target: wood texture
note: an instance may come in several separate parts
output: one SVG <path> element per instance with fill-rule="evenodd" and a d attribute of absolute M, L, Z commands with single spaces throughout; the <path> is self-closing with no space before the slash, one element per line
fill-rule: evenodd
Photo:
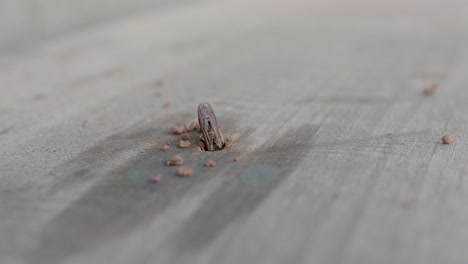
<path fill-rule="evenodd" d="M 2 263 L 116 263 L 282 263 L 461 263 L 467 262 L 468 229 L 467 186 L 468 70 L 468 5 L 461 1 L 389 1 L 385 4 L 367 1 L 257 1 L 208 1 L 194 5 L 183 5 L 165 12 L 155 11 L 106 26 L 75 33 L 27 51 L 0 57 L 0 253 Z M 178 136 L 170 134 L 170 128 L 196 119 L 197 105 L 209 101 L 216 112 L 222 131 L 234 141 L 228 151 L 210 153 L 196 151 L 196 133 L 191 133 L 192 149 L 177 149 Z M 175 167 L 164 166 L 165 161 L 173 154 L 181 154 L 194 171 L 193 177 L 181 178 L 175 176 Z M 423 89 L 434 83 L 439 83 L 439 90 L 432 96 L 423 95 Z M 457 135 L 452 145 L 442 145 L 440 139 L 446 133 Z M 218 165 L 210 169 L 202 165 L 210 158 Z M 149 181 L 152 176 L 161 176 L 161 181 L 155 185 Z M 172 148 L 165 153 L 159 149 L 168 142 Z"/>

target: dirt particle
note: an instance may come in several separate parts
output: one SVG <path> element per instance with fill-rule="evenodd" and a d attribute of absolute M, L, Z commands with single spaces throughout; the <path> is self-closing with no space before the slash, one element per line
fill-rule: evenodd
<path fill-rule="evenodd" d="M 187 133 L 183 133 L 182 135 L 181 133 L 181 138 L 185 140 L 188 140 L 190 137 L 191 136 Z"/>
<path fill-rule="evenodd" d="M 425 89 L 424 90 L 424 94 L 430 96 L 430 95 L 434 95 L 437 91 L 439 87 L 440 86 L 436 83 L 433 84 Z"/>
<path fill-rule="evenodd" d="M 333 192 L 332 199 L 333 200 L 337 200 L 341 197 L 341 193 L 339 192 L 335 192 L 334 194 Z"/>
<path fill-rule="evenodd" d="M 208 160 L 205 164 L 206 167 L 215 167 L 216 165 L 216 164 L 213 160 L 209 159 L 211 160 Z"/>
<path fill-rule="evenodd" d="M 238 162 L 239 161 L 239 157 L 237 156 L 236 156 L 233 161 Z"/>
<path fill-rule="evenodd" d="M 161 177 L 157 176 L 153 176 L 155 177 L 150 178 L 150 182 L 153 183 L 159 183 L 161 179 Z"/>
<path fill-rule="evenodd" d="M 191 143 L 187 140 L 180 140 L 178 146 L 180 148 L 187 148 L 191 146 Z"/>
<path fill-rule="evenodd" d="M 455 140 L 455 136 L 453 135 L 444 135 L 442 138 L 442 142 L 445 144 L 450 144 L 454 142 Z"/>
<path fill-rule="evenodd" d="M 194 121 L 189 124 L 185 125 L 185 129 L 187 132 L 194 131 L 198 130 L 199 128 L 200 127 L 198 122 L 196 121 Z"/>
<path fill-rule="evenodd" d="M 402 203 L 402 207 L 405 209 L 410 209 L 411 205 L 412 205 L 411 202 L 407 201 Z"/>
<path fill-rule="evenodd" d="M 155 83 L 156 87 L 160 87 L 159 88 L 164 86 L 164 81 L 163 80 L 159 80 Z"/>
<path fill-rule="evenodd" d="M 34 96 L 34 100 L 39 101 L 44 100 L 46 98 L 44 94 L 37 94 Z"/>
<path fill-rule="evenodd" d="M 165 152 L 170 149 L 170 146 L 166 144 L 167 145 L 164 145 L 161 149 L 161 151 Z"/>
<path fill-rule="evenodd" d="M 173 127 L 171 130 L 172 133 L 175 134 L 181 134 L 186 132 L 186 131 L 185 127 Z"/>
<path fill-rule="evenodd" d="M 163 104 L 163 108 L 168 108 L 173 104 L 169 101 L 168 101 Z"/>
<path fill-rule="evenodd" d="M 183 164 L 184 160 L 180 155 L 175 155 L 171 157 L 166 163 L 166 165 L 171 166 L 179 165 Z"/>
<path fill-rule="evenodd" d="M 87 124 L 88 124 L 88 120 L 84 120 L 83 122 L 82 120 L 81 128 L 86 128 Z"/>
<path fill-rule="evenodd" d="M 182 166 L 177 169 L 176 174 L 177 176 L 181 176 L 184 177 L 193 175 L 193 169 L 189 167 L 185 166 Z"/>

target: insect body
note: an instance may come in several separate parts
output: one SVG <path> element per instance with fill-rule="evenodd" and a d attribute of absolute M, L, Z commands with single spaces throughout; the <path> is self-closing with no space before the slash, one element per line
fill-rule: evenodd
<path fill-rule="evenodd" d="M 203 103 L 198 106 L 198 118 L 200 127 L 202 134 L 199 138 L 199 144 L 201 149 L 208 151 L 215 151 L 222 150 L 226 145 L 226 144 L 217 123 L 216 117 L 212 108 L 210 104 L 206 103 Z"/>

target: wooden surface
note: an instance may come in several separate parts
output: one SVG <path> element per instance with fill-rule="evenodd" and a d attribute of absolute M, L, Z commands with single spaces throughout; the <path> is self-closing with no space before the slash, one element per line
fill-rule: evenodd
<path fill-rule="evenodd" d="M 183 5 L 165 12 L 147 10 L 145 14 L 66 36 L 20 53 L 0 56 L 0 253 L 2 263 L 39 264 L 68 263 L 233 263 L 357 263 L 465 263 L 468 259 L 468 147 L 468 30 L 468 5 L 460 1 L 333 1 L 211 1 Z M 224 133 L 233 139 L 230 149 L 224 152 L 208 153 L 195 150 L 195 133 L 191 134 L 192 149 L 177 149 L 178 137 L 170 134 L 170 128 L 195 119 L 197 104 L 205 101 L 212 103 Z M 173 154 L 181 154 L 194 170 L 192 177 L 177 178 L 174 169 L 163 164 Z M 435 82 L 441 85 L 434 96 L 425 96 L 421 90 Z M 439 138 L 446 133 L 456 134 L 456 143 L 442 145 Z M 209 157 L 218 163 L 215 168 L 207 168 L 202 165 Z M 163 178 L 157 185 L 148 182 L 155 174 Z M 167 153 L 159 150 L 168 141 L 172 147 Z"/>
<path fill-rule="evenodd" d="M 168 8 L 176 7 L 181 3 L 188 2 L 184 0 L 82 0 L 78 1 L 72 0 L 0 0 L 0 54 L 6 51 L 16 51 L 37 45 L 42 40 L 50 38 L 58 38 L 63 34 L 72 33 L 77 30 L 84 30 L 92 26 L 98 26 L 104 22 L 133 15 L 146 9 L 151 8 L 160 12 Z M 193 0 L 189 2 L 195 3 L 198 2 Z"/>

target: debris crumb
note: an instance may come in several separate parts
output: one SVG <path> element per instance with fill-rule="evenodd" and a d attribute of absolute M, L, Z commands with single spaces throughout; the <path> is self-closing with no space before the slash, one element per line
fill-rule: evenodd
<path fill-rule="evenodd" d="M 155 177 L 150 178 L 150 182 L 152 183 L 156 183 L 160 182 L 161 178 L 162 177 L 157 176 L 153 176 Z"/>
<path fill-rule="evenodd" d="M 234 159 L 235 162 L 238 162 L 239 161 L 239 157 L 237 155 Z"/>
<path fill-rule="evenodd" d="M 340 192 L 336 192 L 332 195 L 332 199 L 334 200 L 338 200 L 341 196 L 341 193 Z"/>
<path fill-rule="evenodd" d="M 88 120 L 84 120 L 81 125 L 82 128 L 85 128 L 88 122 Z"/>
<path fill-rule="evenodd" d="M 181 134 L 186 132 L 185 128 L 183 127 L 173 127 L 171 130 L 172 133 L 175 134 Z"/>
<path fill-rule="evenodd" d="M 199 129 L 199 123 L 196 121 L 194 121 L 189 124 L 185 125 L 185 130 L 188 132 L 192 131 L 196 130 L 195 131 Z"/>
<path fill-rule="evenodd" d="M 166 163 L 166 165 L 171 166 L 179 165 L 183 164 L 184 160 L 180 155 L 175 155 L 171 157 Z"/>
<path fill-rule="evenodd" d="M 191 143 L 187 140 L 180 140 L 178 146 L 180 148 L 186 148 L 191 146 Z"/>
<path fill-rule="evenodd" d="M 182 135 L 181 133 L 181 138 L 185 140 L 188 140 L 190 137 L 191 136 L 187 133 L 183 133 Z"/>
<path fill-rule="evenodd" d="M 45 95 L 43 94 L 37 94 L 34 96 L 34 100 L 39 101 L 44 100 L 45 99 Z"/>
<path fill-rule="evenodd" d="M 430 95 L 434 95 L 437 91 L 439 87 L 440 86 L 436 83 L 433 84 L 425 89 L 424 92 L 424 94 L 430 96 Z"/>
<path fill-rule="evenodd" d="M 170 146 L 166 144 L 167 145 L 164 145 L 161 149 L 161 151 L 165 152 L 166 151 L 170 149 Z"/>
<path fill-rule="evenodd" d="M 216 164 L 213 160 L 209 159 L 211 160 L 208 160 L 205 164 L 206 167 L 215 167 L 216 165 Z"/>
<path fill-rule="evenodd" d="M 442 142 L 445 144 L 450 144 L 454 142 L 455 140 L 455 136 L 453 135 L 444 135 L 442 138 Z"/>
<path fill-rule="evenodd" d="M 164 81 L 163 80 L 159 80 L 154 84 L 158 87 L 160 87 L 164 86 Z"/>
<path fill-rule="evenodd" d="M 193 169 L 189 167 L 185 166 L 182 166 L 177 169 L 176 174 L 178 176 L 191 176 L 193 173 Z"/>
<path fill-rule="evenodd" d="M 165 108 L 169 108 L 170 107 L 172 103 L 168 101 L 164 103 L 163 106 Z"/>

